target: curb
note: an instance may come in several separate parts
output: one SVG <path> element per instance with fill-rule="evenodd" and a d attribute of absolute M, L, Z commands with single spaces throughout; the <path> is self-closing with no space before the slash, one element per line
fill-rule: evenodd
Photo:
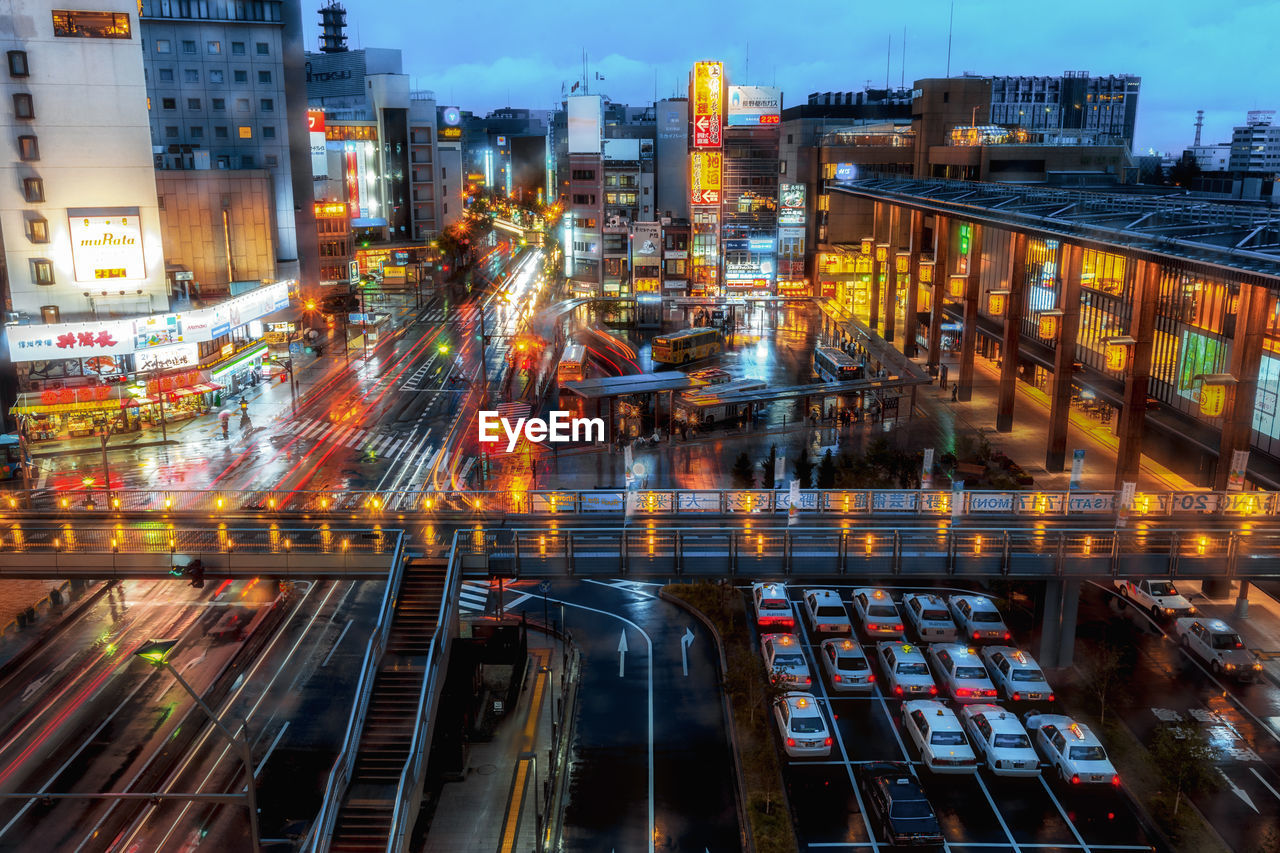
<path fill-rule="evenodd" d="M 26 649 L 20 652 L 0 666 L 0 686 L 22 663 L 31 652 L 50 642 L 54 641 L 79 620 L 82 615 L 115 585 L 117 581 L 100 582 L 97 589 L 87 594 L 72 607 L 63 612 L 59 623 L 38 637 L 34 637 Z"/>
<path fill-rule="evenodd" d="M 735 784 L 735 803 L 740 829 L 740 839 L 744 852 L 753 853 L 756 848 L 746 810 L 746 787 L 739 758 L 740 750 L 735 724 L 724 681 L 727 665 L 722 639 L 714 625 L 704 613 L 683 600 L 667 593 L 664 588 L 660 588 L 658 594 L 660 599 L 687 612 L 700 622 L 714 641 L 718 657 L 718 685 L 720 689 L 721 706 L 732 751 L 733 772 Z M 783 792 L 786 797 L 785 786 Z"/>

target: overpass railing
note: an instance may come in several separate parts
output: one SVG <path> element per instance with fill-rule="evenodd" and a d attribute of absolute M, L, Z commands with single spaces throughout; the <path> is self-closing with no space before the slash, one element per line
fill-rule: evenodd
<path fill-rule="evenodd" d="M 953 576 L 1040 578 L 1071 577 L 1120 577 L 1263 578 L 1280 577 L 1280 533 L 1217 529 L 1170 528 L 1058 529 L 989 529 L 860 527 L 856 530 L 800 527 L 733 530 L 722 527 L 669 528 L 646 526 L 631 529 L 607 528 L 475 530 L 460 534 L 455 544 L 467 573 L 509 577 L 670 575 L 768 577 L 834 576 L 935 578 Z"/>
<path fill-rule="evenodd" d="M 412 513 L 474 517 L 488 515 L 585 515 L 629 512 L 646 516 L 701 514 L 712 515 L 787 514 L 792 504 L 789 490 L 660 490 L 410 491 L 304 491 L 52 490 L 0 492 L 0 510 L 111 517 L 118 513 L 201 513 L 212 519 L 250 512 L 269 516 L 305 513 L 313 517 L 355 512 L 367 514 Z M 926 517 L 1003 515 L 1042 516 L 1097 516 L 1117 513 L 1122 493 L 1110 491 L 831 490 L 802 490 L 795 507 L 800 513 L 848 516 L 911 515 Z M 1154 517 L 1191 515 L 1274 516 L 1280 514 L 1280 492 L 1226 492 L 1192 491 L 1135 493 L 1128 514 Z"/>
<path fill-rule="evenodd" d="M 300 849 L 315 851 L 327 848 L 334 824 L 353 774 L 370 698 L 381 660 L 385 652 L 393 620 L 392 616 L 403 573 L 404 559 L 402 538 L 397 537 L 395 550 L 391 557 L 391 565 L 375 628 L 367 642 L 352 708 L 344 733 L 343 741 L 328 777 L 320 809 Z"/>

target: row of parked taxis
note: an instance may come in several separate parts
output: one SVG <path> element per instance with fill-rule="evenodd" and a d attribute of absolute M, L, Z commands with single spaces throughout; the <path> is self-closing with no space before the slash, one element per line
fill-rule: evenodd
<path fill-rule="evenodd" d="M 784 583 L 757 583 L 751 592 L 766 668 L 775 682 L 789 689 L 774 701 L 774 715 L 785 752 L 792 757 L 828 757 L 833 745 L 832 733 L 813 690 L 813 678 L 824 677 L 832 693 L 869 692 L 879 684 L 884 695 L 902 698 L 902 727 L 919 751 L 924 765 L 934 773 L 975 773 L 981 765 L 1001 776 L 1036 776 L 1043 766 L 1069 785 L 1097 784 L 1118 785 L 1120 780 L 1097 737 L 1085 725 L 1063 715 L 1043 712 L 1056 698 L 1034 658 L 1011 644 L 1012 636 L 994 602 L 979 594 L 954 594 L 945 599 L 933 592 L 909 592 L 896 602 L 886 589 L 855 588 L 847 603 L 836 590 L 803 589 L 799 607 L 794 609 Z M 794 620 L 797 608 L 813 632 L 822 637 L 813 652 L 821 673 L 811 672 Z M 996 702 L 1027 708 L 1022 717 Z M 859 635 L 874 649 L 869 657 Z"/>

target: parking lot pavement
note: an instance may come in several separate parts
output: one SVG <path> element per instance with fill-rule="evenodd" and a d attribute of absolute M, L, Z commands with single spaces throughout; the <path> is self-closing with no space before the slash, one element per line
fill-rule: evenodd
<path fill-rule="evenodd" d="M 948 850 L 954 853 L 983 853 L 1105 850 L 1136 851 L 1151 849 L 1128 797 L 1121 791 L 1082 792 L 1065 789 L 1041 775 L 1035 779 L 1013 779 L 995 776 L 985 769 L 974 775 L 936 775 L 922 767 L 914 746 L 901 730 L 901 700 L 877 691 L 869 695 L 832 696 L 814 652 L 823 638 L 812 635 L 798 601 L 799 589 L 792 589 L 796 631 L 805 652 L 813 680 L 810 689 L 827 713 L 835 741 L 829 759 L 793 759 L 782 755 L 783 773 L 802 850 L 877 849 L 884 846 L 866 813 L 854 776 L 857 764 L 886 760 L 910 762 L 936 813 Z M 874 644 L 864 643 L 869 659 L 874 655 Z"/>

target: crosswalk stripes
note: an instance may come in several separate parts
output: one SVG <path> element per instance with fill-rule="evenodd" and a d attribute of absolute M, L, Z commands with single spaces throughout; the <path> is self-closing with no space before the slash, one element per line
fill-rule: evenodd
<path fill-rule="evenodd" d="M 477 613 L 483 613 L 486 608 L 489 591 L 487 583 L 472 581 L 464 581 L 461 586 L 459 597 L 459 606 L 462 611 Z"/>

